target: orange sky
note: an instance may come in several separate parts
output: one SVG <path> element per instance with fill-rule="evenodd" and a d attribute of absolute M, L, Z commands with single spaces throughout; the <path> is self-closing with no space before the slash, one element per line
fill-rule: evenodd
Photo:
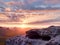
<path fill-rule="evenodd" d="M 25 28 L 29 27 L 34 28 L 41 28 L 46 27 L 52 25 L 60 25 L 60 10 L 34 10 L 36 11 L 30 10 L 20 10 L 21 12 L 22 13 L 18 12 L 8 12 L 0 13 L 0 26 L 7 27 L 18 27 Z M 9 7 L 8 10 L 10 11 Z M 23 13 L 22 15 L 20 14 Z M 30 12 L 30 13 L 29 14 L 29 12 Z M 18 13 L 19 13 L 19 14 L 18 15 Z"/>

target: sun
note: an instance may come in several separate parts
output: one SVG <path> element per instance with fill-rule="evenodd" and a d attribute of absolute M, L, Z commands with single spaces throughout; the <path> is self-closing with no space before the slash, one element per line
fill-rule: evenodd
<path fill-rule="evenodd" d="M 26 19 L 22 19 L 22 21 L 20 25 L 20 28 L 27 28 L 29 26 L 25 23 L 27 23 L 27 20 Z"/>
<path fill-rule="evenodd" d="M 26 24 L 22 24 L 21 23 L 20 28 L 27 28 L 30 27 Z"/>

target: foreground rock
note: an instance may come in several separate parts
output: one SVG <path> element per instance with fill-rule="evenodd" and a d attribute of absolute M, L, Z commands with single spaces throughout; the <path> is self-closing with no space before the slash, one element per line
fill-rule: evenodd
<path fill-rule="evenodd" d="M 32 29 L 26 32 L 26 35 L 22 36 L 17 36 L 6 40 L 6 45 L 60 45 L 60 26 L 50 26 L 50 27 L 42 29 Z"/>

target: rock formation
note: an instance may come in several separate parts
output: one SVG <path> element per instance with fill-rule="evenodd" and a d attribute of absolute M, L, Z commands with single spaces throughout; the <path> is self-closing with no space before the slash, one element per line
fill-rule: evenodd
<path fill-rule="evenodd" d="M 26 32 L 26 35 L 22 36 L 17 36 L 6 40 L 6 45 L 60 45 L 60 26 L 50 26 L 50 27 L 42 29 L 32 29 Z"/>

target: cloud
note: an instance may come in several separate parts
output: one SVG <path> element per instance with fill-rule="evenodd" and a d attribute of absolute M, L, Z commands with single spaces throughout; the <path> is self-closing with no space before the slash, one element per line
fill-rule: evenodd
<path fill-rule="evenodd" d="M 60 4 L 60 0 L 45 0 L 44 3 L 47 4 Z"/>
<path fill-rule="evenodd" d="M 3 22 L 4 23 L 4 22 L 23 22 L 23 20 L 27 20 L 28 23 L 32 22 L 32 23 L 38 23 L 39 24 L 39 23 L 43 23 L 43 22 L 49 22 L 49 21 L 52 21 L 52 22 L 55 21 L 53 19 L 55 19 L 55 18 L 60 16 L 58 13 L 58 12 L 57 12 L 58 10 L 56 10 L 56 12 L 55 11 L 46 11 L 46 10 L 43 12 L 43 10 L 42 10 L 43 13 L 42 13 L 42 15 L 38 15 L 36 14 L 36 15 L 30 15 L 30 14 L 25 15 L 25 14 L 21 15 L 21 14 L 16 14 L 16 12 L 14 13 L 12 12 L 3 13 L 2 16 L 1 16 L 1 14 L 0 14 L 0 19 L 1 21 L 0 22 L 2 22 L 2 20 L 5 21 Z M 8 8 L 8 10 L 10 10 L 10 8 Z M 25 10 L 22 10 L 24 12 L 24 11 L 26 12 Z M 32 11 L 32 12 L 35 12 L 35 11 Z M 53 13 L 52 16 L 51 13 Z M 31 12 L 30 10 L 29 12 Z M 3 17 L 3 18 L 1 18 L 1 17 Z M 47 19 L 49 19 L 47 20 Z M 36 21 L 38 21 L 36 22 Z M 7 8 L 6 8 L 7 9 Z M 27 12 L 28 12 L 28 11 Z M 40 11 L 39 12 L 40 12 Z M 44 21 L 45 20 L 45 21 Z M 40 22 L 39 22 L 40 21 Z"/>
<path fill-rule="evenodd" d="M 8 12 L 3 14 L 0 13 L 0 23 L 3 22 L 3 23 L 8 22 L 22 22 L 22 18 L 24 18 L 24 15 L 17 15 L 13 13 L 11 14 L 12 13 L 9 14 Z"/>
<path fill-rule="evenodd" d="M 13 0 L 9 1 L 11 0 L 5 1 L 6 0 L 1 0 L 0 3 L 0 7 L 4 7 L 2 9 L 4 8 L 5 13 L 7 11 L 11 11 L 12 13 L 13 10 L 26 9 L 39 9 L 43 8 L 41 9 L 46 8 L 47 10 L 47 6 L 49 8 L 54 8 L 58 7 L 56 8 L 60 7 L 60 0 L 22 0 L 24 1 L 20 0 L 16 1 L 18 0 Z M 22 22 L 22 20 L 26 18 L 26 19 L 29 23 L 30 24 L 40 24 L 49 23 L 56 22 L 60 22 L 60 20 L 57 18 L 55 17 L 58 17 L 56 13 L 56 16 L 54 16 L 56 12 L 55 11 L 53 15 L 48 14 L 50 15 L 47 14 L 49 11 L 46 11 L 47 13 L 41 16 L 40 14 L 39 16 L 35 15 L 30 17 L 29 15 L 28 18 L 24 17 L 28 15 L 22 15 L 10 14 L 6 13 L 8 14 L 3 14 L 5 15 L 4 18 L 1 18 L 0 16 L 0 22 L 4 22 L 2 23 L 7 22 Z M 36 5 L 37 7 L 38 8 L 35 7 Z M 43 12 L 43 11 L 42 10 L 42 12 Z M 50 11 L 50 12 L 51 12 L 52 11 Z M 59 10 L 59 12 L 60 12 L 60 11 Z M 5 17 L 6 17 L 6 18 L 5 19 Z M 37 19 L 37 17 L 38 17 L 38 18 Z M 55 20 L 55 18 L 56 18 L 56 19 Z"/>
<path fill-rule="evenodd" d="M 60 22 L 60 18 L 56 18 L 54 19 L 48 19 L 40 21 L 38 21 L 27 23 L 30 24 L 47 24 L 51 23 L 55 22 L 53 23 L 58 22 Z"/>
<path fill-rule="evenodd" d="M 23 2 L 19 2 L 9 1 L 11 2 L 7 2 L 4 4 L 11 5 L 24 5 L 24 3 Z"/>
<path fill-rule="evenodd" d="M 50 8 L 48 9 L 55 8 L 60 8 L 60 0 L 1 0 L 0 2 L 0 6 L 11 7 L 9 8 L 18 9 L 45 9 L 48 8 L 46 9 Z"/>
<path fill-rule="evenodd" d="M 38 0 L 27 0 L 25 1 L 29 4 L 36 2 Z"/>

